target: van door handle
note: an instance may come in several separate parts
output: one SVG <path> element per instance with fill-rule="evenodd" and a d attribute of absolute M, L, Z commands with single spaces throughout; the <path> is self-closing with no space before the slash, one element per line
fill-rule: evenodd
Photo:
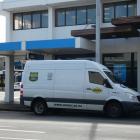
<path fill-rule="evenodd" d="M 91 88 L 87 88 L 86 90 L 93 90 Z"/>

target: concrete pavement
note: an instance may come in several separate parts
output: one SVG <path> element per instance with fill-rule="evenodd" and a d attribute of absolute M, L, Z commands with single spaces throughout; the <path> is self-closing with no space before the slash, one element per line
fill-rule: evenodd
<path fill-rule="evenodd" d="M 123 119 L 109 119 L 99 115 L 95 116 L 88 113 L 80 113 L 82 114 L 72 113 L 71 115 L 66 113 L 62 113 L 58 115 L 36 116 L 30 112 L 4 112 L 0 111 L 0 140 L 57 140 L 110 140 L 139 140 L 140 136 L 140 118 L 136 117 L 130 117 Z"/>
<path fill-rule="evenodd" d="M 20 105 L 20 92 L 19 91 L 15 91 L 14 94 L 14 103 L 8 104 L 7 105 L 4 101 L 5 92 L 0 92 L 0 110 L 7 111 L 30 111 L 30 109 L 24 106 Z"/>
<path fill-rule="evenodd" d="M 20 92 L 19 91 L 15 91 L 14 94 L 14 98 L 15 102 L 19 102 L 20 96 Z M 5 92 L 0 91 L 0 102 L 3 102 L 4 101 L 5 93 Z"/>

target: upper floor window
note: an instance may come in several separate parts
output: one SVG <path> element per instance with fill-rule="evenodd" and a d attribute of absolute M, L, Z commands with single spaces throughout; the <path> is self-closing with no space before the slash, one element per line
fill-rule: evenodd
<path fill-rule="evenodd" d="M 65 26 L 65 10 L 63 8 L 62 10 L 58 10 L 56 13 L 56 25 L 59 26 Z"/>
<path fill-rule="evenodd" d="M 67 10 L 66 13 L 66 24 L 67 26 L 71 26 L 76 24 L 76 13 L 75 9 L 69 9 L 71 10 Z"/>
<path fill-rule="evenodd" d="M 96 22 L 96 7 L 94 6 L 89 6 L 87 9 L 87 23 L 90 24 L 95 24 Z"/>
<path fill-rule="evenodd" d="M 82 8 L 77 8 L 77 24 L 80 25 L 82 24 L 86 24 L 86 7 L 80 7 Z"/>
<path fill-rule="evenodd" d="M 33 12 L 21 13 L 17 13 L 13 15 L 14 24 L 13 29 L 16 30 L 23 30 L 28 29 L 43 28 L 47 28 L 48 26 L 48 11 L 36 11 L 38 12 Z"/>
<path fill-rule="evenodd" d="M 121 17 L 135 16 L 136 14 L 136 2 L 135 0 L 133 1 L 128 1 L 120 2 L 116 2 L 112 3 L 104 4 L 103 9 L 103 22 L 107 23 L 110 22 L 112 21 L 110 20 Z"/>
<path fill-rule="evenodd" d="M 41 17 L 40 13 L 33 13 L 32 16 L 32 28 L 40 28 L 42 26 L 40 24 L 42 23 L 40 21 Z"/>
<path fill-rule="evenodd" d="M 20 14 L 15 14 L 14 17 L 14 28 L 15 30 L 22 29 L 22 15 Z"/>
<path fill-rule="evenodd" d="M 90 6 L 78 7 L 71 8 L 61 9 L 57 9 L 56 12 L 55 17 L 56 15 L 56 25 L 57 27 L 62 26 L 67 26 L 80 25 L 91 24 L 95 24 L 96 18 L 96 10 L 94 5 Z"/>
<path fill-rule="evenodd" d="M 23 29 L 31 29 L 31 15 L 29 14 L 24 14 L 23 17 Z"/>
<path fill-rule="evenodd" d="M 48 26 L 48 13 L 49 12 L 45 11 L 43 13 L 42 11 L 41 22 L 41 27 L 43 28 L 47 28 Z"/>

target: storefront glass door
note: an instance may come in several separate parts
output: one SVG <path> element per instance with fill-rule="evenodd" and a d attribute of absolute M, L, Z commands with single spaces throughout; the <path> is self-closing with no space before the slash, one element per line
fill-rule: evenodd
<path fill-rule="evenodd" d="M 120 54 L 104 54 L 103 57 L 103 64 L 107 66 L 114 74 L 117 80 L 121 83 L 133 89 L 137 90 L 137 60 L 136 60 L 137 58 L 136 53 L 124 53 Z"/>

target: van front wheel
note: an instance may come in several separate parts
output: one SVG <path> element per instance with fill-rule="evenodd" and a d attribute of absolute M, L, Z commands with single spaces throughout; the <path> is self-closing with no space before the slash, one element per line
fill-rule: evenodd
<path fill-rule="evenodd" d="M 117 118 L 117 117 L 121 117 L 123 113 L 123 110 L 121 104 L 117 102 L 110 102 L 106 105 L 105 110 L 105 112 L 108 117 Z"/>
<path fill-rule="evenodd" d="M 46 104 L 43 100 L 38 100 L 34 102 L 33 105 L 33 110 L 36 115 L 42 115 L 46 114 L 47 109 L 47 105 Z"/>

